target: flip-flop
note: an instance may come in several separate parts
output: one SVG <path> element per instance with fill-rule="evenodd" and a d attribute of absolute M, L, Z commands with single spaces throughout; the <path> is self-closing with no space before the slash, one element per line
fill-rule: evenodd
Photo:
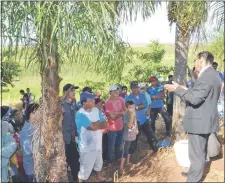
<path fill-rule="evenodd" d="M 102 181 L 99 182 L 113 182 L 111 178 L 107 177 L 106 178 L 106 179 Z"/>

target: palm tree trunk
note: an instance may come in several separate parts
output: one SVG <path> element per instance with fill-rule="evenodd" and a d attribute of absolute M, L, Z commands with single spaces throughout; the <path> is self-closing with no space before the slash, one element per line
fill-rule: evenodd
<path fill-rule="evenodd" d="M 59 86 L 62 79 L 58 76 L 58 67 L 57 63 L 59 63 L 58 48 L 57 40 L 56 36 L 53 36 L 51 42 L 50 41 L 52 34 L 52 24 L 49 22 L 47 26 L 47 51 L 49 56 L 48 59 L 48 67 L 44 70 L 43 83 L 44 90 L 43 91 L 44 96 L 43 99 L 43 111 L 45 119 L 42 131 L 43 131 L 43 137 L 45 144 L 45 157 L 49 162 L 48 173 L 48 177 L 49 182 L 68 182 L 66 163 L 65 152 L 62 130 L 62 116 L 60 108 Z"/>
<path fill-rule="evenodd" d="M 48 177 L 49 182 L 68 182 L 66 163 L 64 143 L 63 139 L 62 130 L 62 116 L 60 112 L 59 86 L 61 79 L 58 75 L 57 71 L 56 66 L 53 65 L 46 69 L 44 75 L 43 79 L 44 87 L 43 114 L 45 118 L 42 126 L 43 136 L 45 148 L 45 157 L 48 162 L 49 160 L 48 173 Z"/>
<path fill-rule="evenodd" d="M 174 75 L 175 81 L 182 85 L 186 85 L 186 81 L 187 63 L 188 54 L 189 46 L 190 35 L 184 35 L 180 24 L 177 20 L 176 27 L 175 47 L 175 71 Z M 173 133 L 175 140 L 185 139 L 185 134 L 186 134 L 184 130 L 183 123 L 184 116 L 186 107 L 186 103 L 182 101 L 179 97 L 175 96 L 174 95 L 173 116 Z"/>
<path fill-rule="evenodd" d="M 40 53 L 47 53 L 45 54 L 39 54 L 39 57 L 42 61 L 41 77 L 42 79 L 42 102 L 40 112 L 39 110 L 40 122 L 39 129 L 36 131 L 39 131 L 40 137 L 37 138 L 36 143 L 41 142 L 40 148 L 40 152 L 35 152 L 37 159 L 34 158 L 35 168 L 35 173 L 37 176 L 37 181 L 44 181 L 48 180 L 50 182 L 68 182 L 67 170 L 66 163 L 65 150 L 63 137 L 62 130 L 62 115 L 60 107 L 59 86 L 62 79 L 58 76 L 58 67 L 59 59 L 57 36 L 52 34 L 53 24 L 51 17 L 46 22 L 43 23 L 44 31 L 44 37 L 40 43 Z M 53 9 L 50 16 L 54 17 L 57 11 Z M 39 159 L 38 157 L 44 157 Z M 41 140 L 37 139 L 40 138 Z"/>

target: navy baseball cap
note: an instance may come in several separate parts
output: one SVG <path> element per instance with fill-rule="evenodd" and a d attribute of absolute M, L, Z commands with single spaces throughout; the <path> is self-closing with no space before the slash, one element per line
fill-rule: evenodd
<path fill-rule="evenodd" d="M 63 89 L 63 93 L 67 92 L 67 91 L 75 89 L 80 89 L 78 88 L 80 87 L 76 86 L 73 85 L 69 83 L 65 85 L 64 85 Z"/>
<path fill-rule="evenodd" d="M 86 92 L 82 92 L 80 95 L 80 100 L 81 102 L 88 99 L 96 99 L 97 97 L 98 96 L 89 92 L 85 91 Z"/>

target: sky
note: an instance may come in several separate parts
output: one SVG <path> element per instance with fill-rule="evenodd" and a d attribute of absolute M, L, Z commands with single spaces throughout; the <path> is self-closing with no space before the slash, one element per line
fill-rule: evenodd
<path fill-rule="evenodd" d="M 159 6 L 155 13 L 150 17 L 144 21 L 141 16 L 142 15 L 138 15 L 136 22 L 129 23 L 127 24 L 123 24 L 120 26 L 119 35 L 122 37 L 123 41 L 127 42 L 131 45 L 144 45 L 149 44 L 150 40 L 157 40 L 161 43 L 169 43 L 174 44 L 175 42 L 175 25 L 174 23 L 171 27 L 169 24 L 167 16 L 167 9 L 166 2 L 162 2 L 162 6 Z M 206 29 L 208 33 L 213 32 L 213 28 L 212 27 L 216 26 L 208 22 L 206 24 Z M 211 11 L 208 15 L 210 16 Z"/>
<path fill-rule="evenodd" d="M 136 22 L 134 22 L 126 24 L 122 24 L 120 27 L 120 34 L 125 42 L 127 42 L 132 45 L 138 45 L 147 44 L 152 40 L 157 40 L 162 43 L 174 43 L 175 41 L 175 25 L 169 26 L 169 23 L 167 17 L 167 11 L 166 4 L 162 4 L 164 5 L 158 8 L 154 14 L 149 18 L 144 21 L 140 15 L 138 15 Z"/>

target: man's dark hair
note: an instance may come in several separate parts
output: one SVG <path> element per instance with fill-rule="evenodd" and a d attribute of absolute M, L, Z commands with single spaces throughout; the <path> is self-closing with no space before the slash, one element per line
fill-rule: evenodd
<path fill-rule="evenodd" d="M 127 91 L 128 89 L 128 87 L 126 86 L 122 86 L 122 90 L 126 89 Z"/>
<path fill-rule="evenodd" d="M 27 116 L 31 116 L 29 115 L 34 112 L 39 108 L 39 104 L 35 103 L 33 104 L 28 106 L 28 111 L 27 109 L 28 113 L 27 111 Z"/>
<path fill-rule="evenodd" d="M 28 90 L 30 90 L 30 88 L 25 89 Z"/>
<path fill-rule="evenodd" d="M 168 79 L 173 78 L 173 75 L 169 75 L 168 78 Z"/>
<path fill-rule="evenodd" d="M 218 66 L 218 63 L 217 62 L 213 62 L 212 65 L 214 65 Z"/>
<path fill-rule="evenodd" d="M 199 53 L 198 54 L 197 56 L 200 60 L 200 58 L 204 58 L 206 60 L 206 64 L 207 63 L 213 64 L 214 58 L 213 54 L 207 51 L 203 51 Z"/>
<path fill-rule="evenodd" d="M 92 89 L 89 87 L 87 86 L 83 88 L 82 92 L 86 92 L 86 91 L 90 93 L 92 93 Z"/>
<path fill-rule="evenodd" d="M 126 101 L 125 105 L 126 103 L 126 107 L 133 105 L 135 105 L 134 101 L 133 100 L 130 100 Z"/>
<path fill-rule="evenodd" d="M 103 101 L 99 98 L 96 98 L 95 101 L 95 105 Z"/>
<path fill-rule="evenodd" d="M 25 91 L 24 90 L 20 90 L 20 93 L 25 93 Z"/>

